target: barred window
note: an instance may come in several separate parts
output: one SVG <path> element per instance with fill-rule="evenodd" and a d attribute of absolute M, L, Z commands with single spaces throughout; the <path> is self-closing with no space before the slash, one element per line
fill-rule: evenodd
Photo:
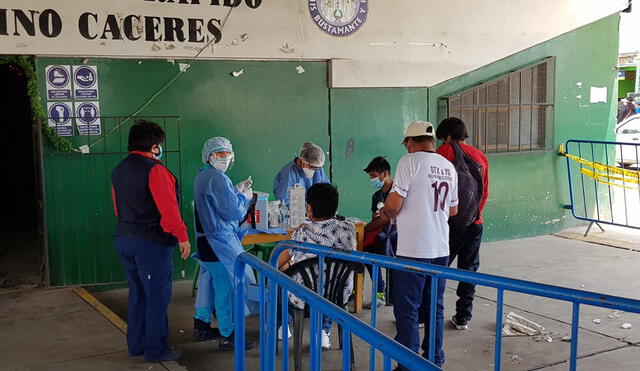
<path fill-rule="evenodd" d="M 486 153 L 531 151 L 548 148 L 547 136 L 550 132 L 553 121 L 555 68 L 554 58 L 547 58 L 543 62 L 517 70 L 458 94 L 445 98 L 448 117 L 458 117 L 465 122 L 469 136 L 467 142 Z"/>

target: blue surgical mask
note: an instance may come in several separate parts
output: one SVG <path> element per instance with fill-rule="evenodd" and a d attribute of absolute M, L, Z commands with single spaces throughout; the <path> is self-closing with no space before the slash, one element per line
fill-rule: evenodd
<path fill-rule="evenodd" d="M 159 153 L 158 154 L 154 154 L 154 156 L 157 160 L 161 160 L 163 154 L 163 150 L 162 146 L 159 145 L 158 148 L 159 149 Z"/>
<path fill-rule="evenodd" d="M 377 177 L 373 177 L 375 178 L 371 178 L 370 181 L 374 188 L 379 189 L 383 188 L 384 182 Z"/>

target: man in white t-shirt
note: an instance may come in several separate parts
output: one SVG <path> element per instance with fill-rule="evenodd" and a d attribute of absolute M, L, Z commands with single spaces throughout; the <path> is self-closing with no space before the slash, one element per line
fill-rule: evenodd
<path fill-rule="evenodd" d="M 412 122 L 407 129 L 403 143 L 409 154 L 402 157 L 397 165 L 394 185 L 381 212 L 390 217 L 396 217 L 398 234 L 397 256 L 401 258 L 443 266 L 447 267 L 449 252 L 449 233 L 448 218 L 456 214 L 458 202 L 457 173 L 451 162 L 434 152 L 435 132 L 432 124 L 428 122 Z M 427 357 L 429 344 L 429 314 L 431 291 L 431 278 L 423 274 L 401 271 L 393 271 L 392 289 L 397 333 L 395 339 L 415 352 L 420 350 L 418 323 L 425 321 L 425 336 L 421 346 L 424 357 Z M 442 347 L 444 312 L 443 296 L 446 283 L 444 279 L 438 279 L 435 340 L 435 364 L 441 366 L 446 361 Z M 405 366 L 399 365 L 395 370 L 406 370 Z M 424 308 L 419 312 L 422 304 Z"/>

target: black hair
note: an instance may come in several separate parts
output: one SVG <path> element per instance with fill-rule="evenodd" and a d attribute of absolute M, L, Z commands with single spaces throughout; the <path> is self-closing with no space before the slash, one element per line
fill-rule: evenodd
<path fill-rule="evenodd" d="M 165 132 L 159 125 L 150 121 L 142 120 L 138 120 L 131 128 L 129 132 L 128 143 L 128 151 L 134 151 L 149 152 L 154 145 L 164 142 L 165 138 Z"/>
<path fill-rule="evenodd" d="M 422 135 L 424 136 L 420 136 L 410 137 L 406 139 L 412 139 L 414 142 L 419 143 L 424 143 L 426 142 L 435 143 L 435 139 L 433 136 L 427 135 Z"/>
<path fill-rule="evenodd" d="M 334 217 L 337 211 L 339 198 L 339 194 L 336 187 L 327 183 L 313 184 L 306 192 L 306 203 L 311 206 L 314 217 L 320 219 L 326 219 Z"/>
<path fill-rule="evenodd" d="M 443 120 L 438 126 L 436 132 L 436 137 L 441 140 L 445 140 L 450 135 L 452 140 L 460 141 L 468 138 L 468 134 L 464 122 L 460 119 L 456 117 L 450 117 Z"/>
<path fill-rule="evenodd" d="M 365 169 L 362 170 L 367 173 L 372 172 L 376 172 L 381 173 L 386 170 L 390 172 L 390 165 L 387 160 L 383 157 L 379 156 L 372 159 Z"/>

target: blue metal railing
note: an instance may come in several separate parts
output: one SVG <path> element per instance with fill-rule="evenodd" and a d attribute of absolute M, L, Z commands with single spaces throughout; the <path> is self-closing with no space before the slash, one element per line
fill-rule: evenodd
<path fill-rule="evenodd" d="M 640 157 L 640 143 L 633 143 L 583 140 L 568 140 L 566 144 L 567 166 L 572 214 L 577 219 L 591 222 L 587 234 L 594 222 L 640 229 L 640 175 L 637 171 Z M 576 160 L 573 156 L 591 163 L 596 163 L 599 170 Z"/>
<path fill-rule="evenodd" d="M 321 353 L 320 340 L 315 334 L 320 334 L 320 323 L 323 313 L 343 327 L 343 370 L 351 370 L 350 335 L 354 334 L 378 349 L 384 354 L 384 371 L 391 371 L 392 360 L 400 361 L 413 370 L 442 370 L 373 327 L 366 324 L 311 290 L 296 282 L 283 273 L 252 255 L 245 252 L 238 256 L 235 263 L 234 276 L 236 294 L 234 298 L 235 338 L 235 370 L 242 371 L 246 369 L 245 351 L 244 290 L 245 268 L 248 264 L 259 273 L 259 289 L 260 312 L 259 316 L 260 362 L 260 370 L 267 371 L 276 370 L 276 337 L 278 291 L 281 290 L 282 333 L 286 335 L 288 324 L 288 292 L 292 293 L 303 300 L 309 306 L 311 315 L 310 324 L 311 341 L 310 348 L 310 370 L 320 370 Z M 282 370 L 288 370 L 288 337 L 283 335 L 282 356 Z M 324 265 L 322 254 L 320 254 L 320 267 Z M 322 274 L 320 274 L 319 288 L 323 287 L 322 282 Z"/>
<path fill-rule="evenodd" d="M 494 370 L 501 370 L 502 336 L 504 291 L 516 292 L 565 301 L 573 303 L 570 362 L 570 371 L 576 370 L 580 305 L 588 305 L 635 313 L 640 313 L 640 300 L 632 299 L 538 283 L 434 265 L 430 264 L 356 251 L 349 251 L 333 249 L 323 246 L 292 241 L 284 241 L 277 244 L 272 253 L 270 264 L 276 267 L 278 257 L 286 248 L 317 255 L 319 259 L 319 271 L 322 272 L 324 268 L 323 261 L 327 257 L 371 265 L 375 275 L 380 266 L 387 269 L 423 273 L 432 277 L 431 303 L 436 303 L 438 279 L 449 279 L 472 283 L 497 289 L 496 329 L 494 363 Z M 430 361 L 434 360 L 435 317 L 436 305 L 430 305 L 430 325 L 428 357 Z M 376 342 L 371 342 L 370 370 L 375 370 L 375 349 L 385 352 L 382 347 L 378 347 Z M 372 304 L 371 325 L 368 330 L 376 327 L 376 306 Z M 372 292 L 377 292 L 377 275 L 372 280 Z M 319 344 L 319 331 L 312 332 L 312 340 L 315 333 L 316 339 L 312 344 Z M 404 360 L 391 355 L 397 361 L 406 366 L 411 365 Z M 320 316 L 316 314 L 312 319 L 311 325 L 319 321 Z M 388 355 L 385 354 L 385 371 L 387 366 Z M 275 369 L 275 362 L 272 368 L 266 368 L 270 370 Z M 351 317 L 351 321 L 360 321 Z M 327 312 L 331 317 L 335 314 Z M 312 366 L 311 370 L 318 370 Z M 317 323 L 314 328 L 319 328 Z"/>

